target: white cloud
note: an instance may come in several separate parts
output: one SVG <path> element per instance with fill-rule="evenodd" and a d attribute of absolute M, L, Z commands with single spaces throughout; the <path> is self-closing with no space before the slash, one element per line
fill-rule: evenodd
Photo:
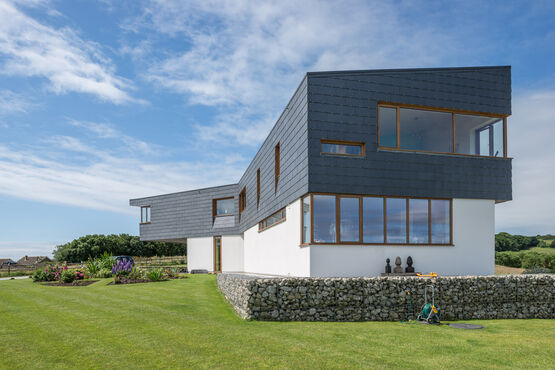
<path fill-rule="evenodd" d="M 134 100 L 126 91 L 132 88 L 131 82 L 124 78 L 117 76 L 109 60 L 103 56 L 99 45 L 82 40 L 71 28 L 54 29 L 43 24 L 26 15 L 11 2 L 7 0 L 0 0 L 0 54 L 6 56 L 0 70 L 2 74 L 28 77 L 37 76 L 46 78 L 49 82 L 48 88 L 58 94 L 69 92 L 90 93 L 103 100 L 118 104 L 129 102 Z M 29 6 L 34 5 L 44 6 L 44 2 L 24 1 L 23 5 Z"/>
<path fill-rule="evenodd" d="M 26 99 L 21 95 L 13 92 L 9 90 L 0 90 L 0 116 L 11 113 L 25 113 L 32 104 Z"/>
<path fill-rule="evenodd" d="M 555 90 L 547 90 L 520 94 L 514 98 L 513 107 L 514 115 L 508 119 L 508 146 L 509 156 L 513 157 L 513 201 L 496 205 L 496 230 L 525 234 L 534 234 L 553 233 L 554 224 L 555 196 L 555 153 L 553 149 L 553 139 L 555 135 Z"/>
<path fill-rule="evenodd" d="M 100 124 L 105 139 L 110 141 L 110 149 L 105 149 L 105 141 L 95 146 L 91 141 L 86 144 L 72 136 L 55 136 L 48 138 L 41 146 L 27 147 L 0 144 L 0 193 L 19 198 L 49 203 L 68 205 L 128 214 L 137 212 L 127 204 L 130 198 L 173 192 L 237 181 L 245 169 L 243 157 L 229 157 L 223 161 L 199 161 L 195 162 L 152 160 L 148 153 L 136 152 L 128 148 L 133 145 L 134 138 L 121 134 L 106 124 Z M 88 128 L 95 127 L 93 123 L 88 123 Z"/>
<path fill-rule="evenodd" d="M 386 2 L 345 1 L 341 2 L 287 1 L 268 3 L 241 1 L 180 1 L 154 0 L 149 2 L 141 16 L 125 24 L 124 28 L 139 33 L 158 34 L 165 38 L 172 37 L 187 49 L 181 52 L 172 52 L 169 56 L 150 64 L 146 78 L 159 86 L 184 95 L 190 103 L 217 106 L 222 113 L 214 122 L 203 122 L 197 131 L 199 139 L 219 137 L 223 140 L 242 142 L 246 128 L 257 132 L 256 140 L 250 140 L 247 144 L 258 145 L 273 124 L 306 71 L 318 70 L 361 69 L 386 67 L 423 66 L 434 64 L 447 55 L 453 46 L 446 46 L 448 37 L 428 24 L 419 24 L 417 28 L 406 19 L 401 19 L 397 7 Z M 230 120 L 228 116 L 238 116 L 244 120 Z M 254 120 L 259 122 L 254 127 L 250 123 Z"/>

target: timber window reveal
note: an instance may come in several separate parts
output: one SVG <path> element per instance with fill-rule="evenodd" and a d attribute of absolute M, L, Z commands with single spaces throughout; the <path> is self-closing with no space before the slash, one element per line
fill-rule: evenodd
<path fill-rule="evenodd" d="M 279 181 L 280 173 L 280 144 L 279 141 L 275 147 L 275 192 L 277 192 L 278 185 Z"/>
<path fill-rule="evenodd" d="M 258 209 L 260 201 L 261 185 L 261 178 L 260 169 L 261 168 L 257 169 L 257 209 Z"/>
<path fill-rule="evenodd" d="M 302 198 L 301 219 L 301 244 L 358 244 L 381 245 L 452 245 L 452 199 L 444 199 L 377 196 L 326 194 L 313 193 Z"/>
<path fill-rule="evenodd" d="M 325 140 L 321 140 L 321 154 L 342 156 L 363 157 L 365 154 L 365 150 L 364 143 L 356 142 L 343 141 L 327 140 L 323 139 Z"/>
<path fill-rule="evenodd" d="M 501 115 L 408 105 L 380 103 L 378 107 L 378 147 L 388 149 L 462 155 L 496 157 L 507 157 L 506 140 L 507 120 L 506 116 Z"/>
<path fill-rule="evenodd" d="M 141 210 L 140 221 L 141 224 L 146 224 L 151 223 L 151 207 L 149 206 L 141 206 Z"/>
<path fill-rule="evenodd" d="M 212 203 L 213 213 L 213 218 L 221 216 L 232 216 L 234 213 L 234 197 L 225 197 L 227 198 L 213 199 Z"/>
<path fill-rule="evenodd" d="M 263 231 L 282 222 L 286 221 L 286 210 L 287 209 L 283 208 L 260 222 L 259 223 L 259 232 Z"/>
<path fill-rule="evenodd" d="M 239 196 L 239 218 L 240 218 L 242 213 L 246 208 L 246 187 L 244 187 L 240 193 Z"/>

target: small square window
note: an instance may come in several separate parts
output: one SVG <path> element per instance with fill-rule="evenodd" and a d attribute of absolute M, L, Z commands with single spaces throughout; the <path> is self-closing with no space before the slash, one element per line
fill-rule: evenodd
<path fill-rule="evenodd" d="M 149 206 L 142 206 L 141 209 L 141 224 L 151 223 L 151 207 Z"/>

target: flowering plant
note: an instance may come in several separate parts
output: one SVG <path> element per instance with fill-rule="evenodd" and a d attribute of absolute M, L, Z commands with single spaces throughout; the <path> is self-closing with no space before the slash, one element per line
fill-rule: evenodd
<path fill-rule="evenodd" d="M 115 265 L 113 263 L 112 266 L 112 274 L 118 276 L 125 276 L 129 275 L 133 270 L 134 272 L 134 266 L 132 262 L 132 261 L 125 259 L 121 260 L 118 260 Z"/>

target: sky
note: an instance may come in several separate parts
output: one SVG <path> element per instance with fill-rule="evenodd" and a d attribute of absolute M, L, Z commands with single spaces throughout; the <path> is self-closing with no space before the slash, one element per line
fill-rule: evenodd
<path fill-rule="evenodd" d="M 533 1 L 308 1 L 120 0 L 0 0 L 0 257 L 18 258 L 24 255 L 51 255 L 54 246 L 91 233 L 138 233 L 138 209 L 129 206 L 128 199 L 237 182 L 307 71 L 359 69 L 512 65 L 513 114 L 508 121 L 508 151 L 513 160 L 513 201 L 496 205 L 496 230 L 529 235 L 555 233 L 555 153 L 554 149 L 555 123 L 555 1 Z"/>

